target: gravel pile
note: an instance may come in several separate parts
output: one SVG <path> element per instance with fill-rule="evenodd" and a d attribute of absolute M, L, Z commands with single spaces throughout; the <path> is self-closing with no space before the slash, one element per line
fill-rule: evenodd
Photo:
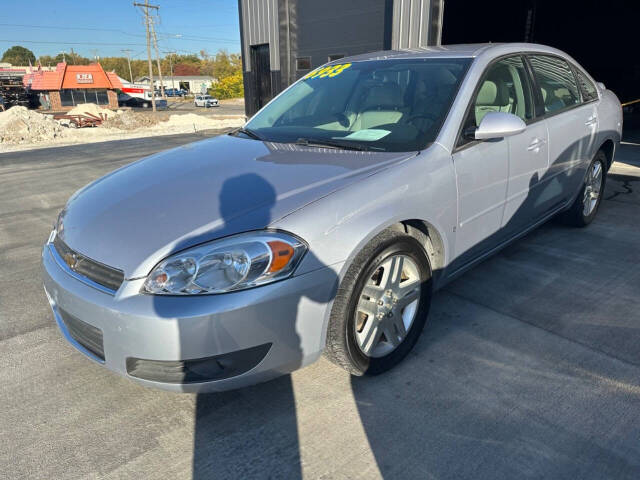
<path fill-rule="evenodd" d="M 102 124 L 102 128 L 112 128 L 129 131 L 141 128 L 151 127 L 156 125 L 160 122 L 168 120 L 168 115 L 151 115 L 130 110 L 124 111 L 119 110 L 116 115 L 109 116 L 106 121 Z"/>
<path fill-rule="evenodd" d="M 241 126 L 245 122 L 242 115 L 213 118 L 192 114 L 153 114 L 124 110 L 114 111 L 102 108 L 94 104 L 77 105 L 69 114 L 81 114 L 88 112 L 96 115 L 100 113 L 107 115 L 107 120 L 98 128 L 69 128 L 69 120 L 54 120 L 52 116 L 39 113 L 20 106 L 13 107 L 5 112 L 0 112 L 0 152 L 13 151 L 67 144 L 89 143 L 151 136 L 190 133 L 214 129 L 223 129 Z"/>
<path fill-rule="evenodd" d="M 63 127 L 51 116 L 41 114 L 22 106 L 15 106 L 0 114 L 0 143 L 7 144 L 26 144 L 50 141 L 60 137 L 63 133 Z"/>
<path fill-rule="evenodd" d="M 190 131 L 195 132 L 210 129 L 218 129 L 241 126 L 244 122 L 242 116 L 220 119 L 206 117 L 191 113 L 187 114 L 174 114 L 170 116 L 168 121 L 160 123 L 155 127 L 161 129 L 172 130 L 176 133 L 186 133 Z"/>
<path fill-rule="evenodd" d="M 81 114 L 86 114 L 86 113 L 97 116 L 101 114 L 105 115 L 109 118 L 114 116 L 122 112 L 122 110 L 115 111 L 105 108 L 103 108 L 95 104 L 91 103 L 85 104 L 80 104 L 75 107 L 67 113 L 72 115 Z"/>

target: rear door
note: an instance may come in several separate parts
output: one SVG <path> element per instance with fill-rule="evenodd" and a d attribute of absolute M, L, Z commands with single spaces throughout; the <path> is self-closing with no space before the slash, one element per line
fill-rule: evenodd
<path fill-rule="evenodd" d="M 488 252 L 533 222 L 535 203 L 532 199 L 540 177 L 548 169 L 548 134 L 545 121 L 535 121 L 535 104 L 525 61 L 520 54 L 498 59 L 488 66 L 478 85 L 465 120 L 453 157 L 458 190 L 458 221 L 456 239 L 456 258 L 452 266 L 452 272 Z M 479 142 L 465 136 L 463 132 L 473 132 L 488 112 L 504 112 L 516 115 L 528 125 L 526 131 L 511 137 Z"/>
<path fill-rule="evenodd" d="M 591 160 L 595 155 L 598 145 L 596 145 L 596 137 L 599 129 L 598 108 L 599 95 L 595 85 L 584 72 L 574 65 L 573 68 L 581 95 L 582 103 L 585 107 L 583 110 L 588 116 L 584 120 L 585 127 L 588 127 L 588 133 L 584 138 L 584 144 L 582 147 L 586 154 L 586 160 Z"/>
<path fill-rule="evenodd" d="M 520 233 L 534 223 L 536 218 L 541 215 L 543 209 L 540 204 L 541 186 L 549 167 L 549 133 L 545 121 L 535 117 L 535 104 L 531 79 L 524 58 L 520 55 L 506 58 L 497 64 L 500 69 L 495 76 L 506 85 L 509 97 L 509 107 L 508 112 L 518 116 L 527 124 L 526 130 L 520 134 L 506 138 L 509 148 L 509 174 L 507 194 L 502 224 L 504 236 L 509 238 Z"/>
<path fill-rule="evenodd" d="M 567 61 L 554 55 L 528 55 L 535 86 L 535 90 L 542 116 L 545 120 L 549 133 L 549 170 L 541 179 L 539 197 L 537 201 L 542 215 L 552 212 L 572 198 L 583 178 L 586 166 L 585 161 L 591 158 L 591 151 L 597 128 L 597 117 L 594 103 L 584 104 L 573 71 Z"/>

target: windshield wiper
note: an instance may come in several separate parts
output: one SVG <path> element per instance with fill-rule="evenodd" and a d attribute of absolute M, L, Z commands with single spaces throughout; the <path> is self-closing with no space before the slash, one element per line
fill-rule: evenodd
<path fill-rule="evenodd" d="M 231 132 L 230 131 L 230 135 L 235 135 L 239 133 L 241 133 L 247 136 L 256 140 L 265 141 L 262 137 L 252 130 L 246 128 L 240 127 Z"/>
<path fill-rule="evenodd" d="M 333 140 L 322 139 L 318 139 L 298 138 L 295 144 L 304 146 L 313 147 L 327 147 L 337 149 L 351 150 L 364 151 L 371 150 L 371 147 L 363 145 L 351 143 L 352 142 L 344 142 Z"/>

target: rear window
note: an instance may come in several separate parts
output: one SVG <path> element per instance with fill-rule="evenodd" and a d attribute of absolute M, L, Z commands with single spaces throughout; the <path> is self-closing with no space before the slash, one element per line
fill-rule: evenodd
<path fill-rule="evenodd" d="M 532 55 L 530 59 L 536 81 L 543 100 L 545 113 L 552 113 L 560 111 L 580 103 L 580 97 L 578 87 L 572 70 L 567 62 L 560 58 L 546 55 Z"/>
<path fill-rule="evenodd" d="M 598 95 L 597 90 L 595 86 L 583 72 L 576 68 L 576 75 L 580 88 L 582 92 L 583 100 L 585 102 L 593 101 L 598 99 Z"/>

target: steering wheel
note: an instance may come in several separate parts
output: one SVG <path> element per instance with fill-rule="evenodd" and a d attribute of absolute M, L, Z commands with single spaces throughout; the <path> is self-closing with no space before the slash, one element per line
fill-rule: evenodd
<path fill-rule="evenodd" d="M 340 125 L 346 128 L 348 128 L 349 127 L 351 122 L 350 121 L 347 116 L 343 113 L 335 113 L 334 115 L 338 121 Z"/>
<path fill-rule="evenodd" d="M 435 116 L 436 115 L 424 114 L 416 114 L 411 116 L 407 119 L 407 123 L 411 123 L 416 119 L 421 118 L 429 120 L 433 122 L 437 120 Z"/>

